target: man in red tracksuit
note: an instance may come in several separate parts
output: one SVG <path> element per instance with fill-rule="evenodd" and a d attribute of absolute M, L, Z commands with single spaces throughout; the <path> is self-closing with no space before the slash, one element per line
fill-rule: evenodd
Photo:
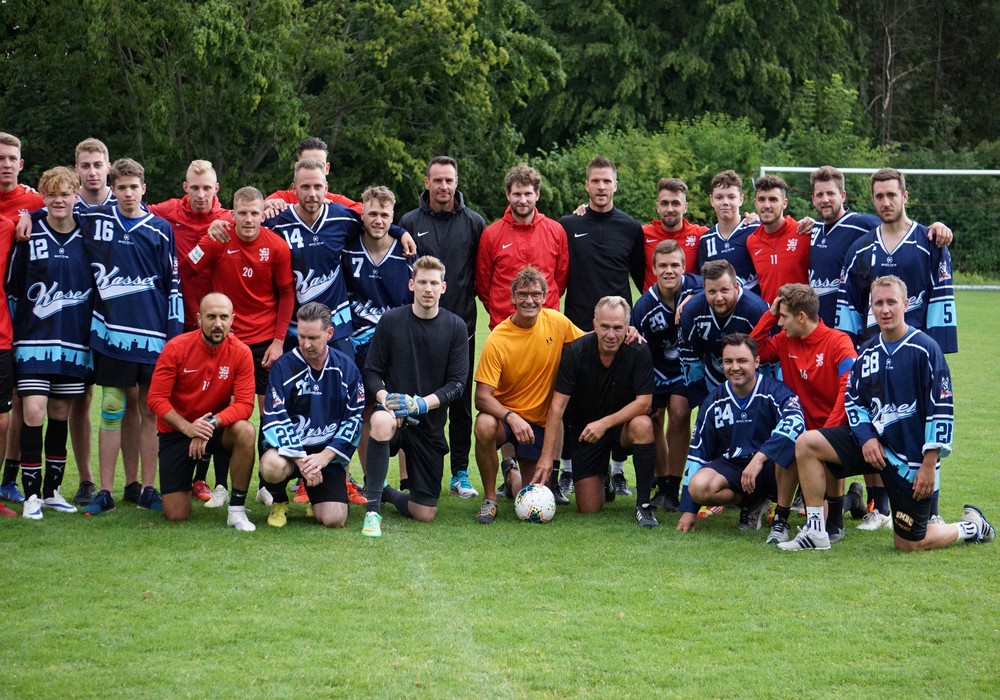
<path fill-rule="evenodd" d="M 756 179 L 754 203 L 760 219 L 760 225 L 747 239 L 747 250 L 752 260 L 758 276 L 761 297 L 770 304 L 776 299 L 779 289 L 782 285 L 796 283 L 809 284 L 809 255 L 811 240 L 811 223 L 804 233 L 799 233 L 797 220 L 783 214 L 787 203 L 787 185 L 781 177 L 766 175 Z"/>
<path fill-rule="evenodd" d="M 511 169 L 506 175 L 505 186 L 509 206 L 501 219 L 488 226 L 482 233 L 477 254 L 475 280 L 476 291 L 490 317 L 489 326 L 491 330 L 514 312 L 510 287 L 511 282 L 521 269 L 530 266 L 540 271 L 546 279 L 548 290 L 544 303 L 545 308 L 559 310 L 561 297 L 568 279 L 569 259 L 566 232 L 558 222 L 547 217 L 536 209 L 541 181 L 539 173 L 524 163 Z"/>
<path fill-rule="evenodd" d="M 255 430 L 249 419 L 254 409 L 254 371 L 250 349 L 230 332 L 233 319 L 232 302 L 223 293 L 209 293 L 202 299 L 198 315 L 199 330 L 185 333 L 170 340 L 157 360 L 148 393 L 148 407 L 156 415 L 159 438 L 159 467 L 164 516 L 169 521 L 185 521 L 191 513 L 191 484 L 195 467 L 205 453 L 229 452 L 233 489 L 226 524 L 240 531 L 252 531 L 256 528 L 246 517 L 245 502 L 255 455 Z"/>
<path fill-rule="evenodd" d="M 683 251 L 686 262 L 684 273 L 700 274 L 697 264 L 697 254 L 701 235 L 710 229 L 707 227 L 689 222 L 683 217 L 688 208 L 686 196 L 687 184 L 677 178 L 661 178 L 658 183 L 657 209 L 660 219 L 643 226 L 644 248 L 646 267 L 643 288 L 640 292 L 644 292 L 657 282 L 657 278 L 652 268 L 654 252 L 658 244 L 665 240 L 674 240 Z"/>

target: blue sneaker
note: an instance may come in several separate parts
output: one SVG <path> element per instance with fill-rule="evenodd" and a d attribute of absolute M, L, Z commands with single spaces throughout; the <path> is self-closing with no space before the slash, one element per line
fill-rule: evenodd
<path fill-rule="evenodd" d="M 22 503 L 25 501 L 25 497 L 13 480 L 4 484 L 0 485 L 0 498 L 15 503 Z"/>
<path fill-rule="evenodd" d="M 88 516 L 98 515 L 111 510 L 115 508 L 115 502 L 111 493 L 107 490 L 101 490 L 93 497 L 91 501 L 84 509 L 84 516 Z"/>
<path fill-rule="evenodd" d="M 139 496 L 137 508 L 156 511 L 162 511 L 163 508 L 161 494 L 152 486 L 145 486 Z"/>
<path fill-rule="evenodd" d="M 451 478 L 450 483 L 449 493 L 456 495 L 464 499 L 475 498 L 479 493 L 474 489 L 469 480 L 467 471 L 463 470 L 457 472 L 457 474 Z"/>

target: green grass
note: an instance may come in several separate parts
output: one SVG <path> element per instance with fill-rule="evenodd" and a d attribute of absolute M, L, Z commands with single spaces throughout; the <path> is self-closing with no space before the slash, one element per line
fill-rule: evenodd
<path fill-rule="evenodd" d="M 829 553 L 780 553 L 762 543 L 766 533 L 737 533 L 735 510 L 701 522 L 696 533 L 675 533 L 676 515 L 664 517 L 657 531 L 642 531 L 632 523 L 633 499 L 620 499 L 598 515 L 585 517 L 564 506 L 550 525 L 518 523 L 508 500 L 492 527 L 472 522 L 479 503 L 444 495 L 437 520 L 429 525 L 404 520 L 388 505 L 379 541 L 360 536 L 362 509 L 353 507 L 346 530 L 328 531 L 304 519 L 304 506 L 292 504 L 290 523 L 280 531 L 266 527 L 263 506 L 252 507 L 257 533 L 237 533 L 224 526 L 224 513 L 196 507 L 191 522 L 172 526 L 151 513 L 124 506 L 95 519 L 47 513 L 44 520 L 0 519 L 5 566 L 0 611 L 0 697 L 471 697 L 886 697 L 995 697 L 1000 626 L 997 546 L 954 546 L 943 551 L 903 555 L 893 551 L 889 529 L 867 534 L 854 530 Z M 999 402 L 988 360 L 1000 339 L 993 313 L 1000 296 L 991 292 L 963 292 L 959 296 L 961 353 L 949 358 L 954 376 L 957 422 L 955 453 L 943 466 L 941 508 L 950 521 L 969 500 L 1000 521 L 1000 485 L 996 478 Z M 72 494 L 77 476 L 70 472 L 65 490 Z"/>

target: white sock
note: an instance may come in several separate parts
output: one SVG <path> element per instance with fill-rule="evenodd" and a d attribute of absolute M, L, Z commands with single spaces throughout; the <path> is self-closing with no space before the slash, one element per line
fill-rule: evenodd
<path fill-rule="evenodd" d="M 824 513 L 824 509 L 822 506 L 816 507 L 812 507 L 806 506 L 807 520 L 807 527 L 815 530 L 819 532 L 826 532 Z"/>
<path fill-rule="evenodd" d="M 611 471 L 612 475 L 623 474 L 625 463 L 624 461 L 611 460 Z"/>
<path fill-rule="evenodd" d="M 977 526 L 970 521 L 963 520 L 953 524 L 958 530 L 958 538 L 966 541 L 979 539 L 979 532 Z"/>
<path fill-rule="evenodd" d="M 561 459 L 561 472 L 568 474 L 572 474 L 573 468 L 571 459 Z"/>

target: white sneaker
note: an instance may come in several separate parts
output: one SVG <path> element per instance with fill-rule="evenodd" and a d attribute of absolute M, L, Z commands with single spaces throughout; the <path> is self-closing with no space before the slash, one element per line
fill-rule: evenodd
<path fill-rule="evenodd" d="M 830 539 L 828 533 L 815 530 L 807 526 L 799 529 L 797 536 L 791 541 L 778 543 L 776 547 L 781 550 L 785 551 L 820 550 L 827 550 L 831 549 Z"/>
<path fill-rule="evenodd" d="M 227 525 L 234 528 L 238 531 L 252 532 L 256 530 L 255 525 L 248 520 L 244 507 L 236 506 L 230 506 L 227 518 Z"/>
<path fill-rule="evenodd" d="M 42 500 L 36 495 L 32 495 L 24 501 L 22 513 L 22 517 L 34 520 L 39 520 L 43 518 L 42 505 Z"/>
<path fill-rule="evenodd" d="M 861 523 L 857 527 L 858 530 L 869 531 L 873 531 L 890 525 L 891 521 L 891 517 L 876 510 L 872 510 L 864 516 Z"/>
<path fill-rule="evenodd" d="M 219 483 L 212 492 L 210 499 L 204 503 L 204 507 L 209 508 L 218 508 L 224 506 L 229 500 L 229 495 L 225 486 Z"/>
<path fill-rule="evenodd" d="M 257 493 L 256 497 L 256 501 L 263 504 L 268 507 L 271 507 L 273 504 L 273 497 L 267 489 L 262 486 Z"/>
<path fill-rule="evenodd" d="M 73 505 L 67 502 L 57 488 L 54 492 L 53 496 L 46 498 L 42 501 L 42 507 L 65 513 L 76 513 L 78 509 Z"/>
<path fill-rule="evenodd" d="M 928 520 L 928 524 L 938 524 L 942 525 L 946 524 L 945 520 L 938 514 L 934 515 L 931 515 Z"/>

